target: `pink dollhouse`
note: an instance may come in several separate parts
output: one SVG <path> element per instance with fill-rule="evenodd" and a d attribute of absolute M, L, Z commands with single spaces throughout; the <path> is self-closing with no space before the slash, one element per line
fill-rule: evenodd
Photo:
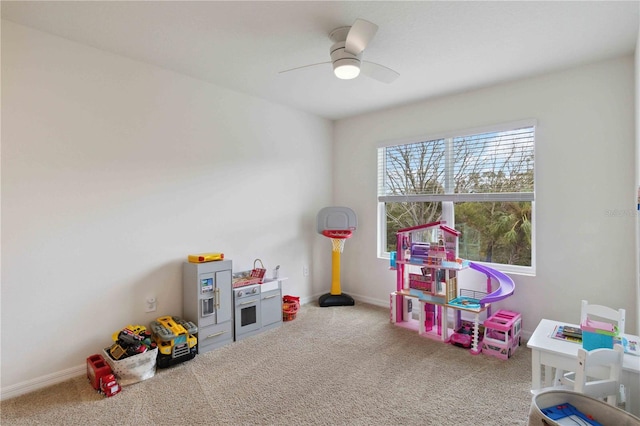
<path fill-rule="evenodd" d="M 505 298 L 511 295 L 514 289 L 513 281 L 506 275 L 494 269 L 458 258 L 458 251 L 460 232 L 440 221 L 402 229 L 396 232 L 396 257 L 391 269 L 395 269 L 397 281 L 396 290 L 390 294 L 390 320 L 397 325 L 413 329 L 417 328 L 420 335 L 448 342 L 452 331 L 460 328 L 462 311 L 470 313 L 475 317 L 472 332 L 471 352 L 477 355 L 481 350 L 479 344 L 480 314 L 486 312 L 487 317 L 491 316 L 491 303 Z M 487 293 L 458 288 L 458 272 L 469 267 L 487 276 Z M 454 330 L 448 328 L 448 309 L 454 309 Z M 492 279 L 499 284 L 498 289 L 492 293 Z M 411 315 L 417 309 L 418 315 L 417 326 Z"/>

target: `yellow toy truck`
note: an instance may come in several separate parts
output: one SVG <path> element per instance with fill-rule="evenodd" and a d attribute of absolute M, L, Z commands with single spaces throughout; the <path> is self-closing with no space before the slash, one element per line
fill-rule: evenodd
<path fill-rule="evenodd" d="M 197 338 L 192 334 L 197 333 L 197 327 L 193 322 L 187 321 L 175 316 L 166 316 L 158 318 L 156 321 L 151 322 L 150 327 L 152 331 L 153 338 L 158 347 L 157 368 L 166 368 L 171 366 L 194 358 L 197 353 Z"/>

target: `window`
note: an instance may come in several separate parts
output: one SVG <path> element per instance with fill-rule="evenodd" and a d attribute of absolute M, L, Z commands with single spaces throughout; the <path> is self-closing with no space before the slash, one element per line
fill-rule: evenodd
<path fill-rule="evenodd" d="M 534 157 L 535 123 L 525 122 L 474 132 L 465 132 L 378 148 L 379 254 L 384 257 L 396 249 L 395 233 L 399 229 L 442 220 L 462 233 L 459 244 L 459 257 L 469 260 L 503 265 L 500 269 L 515 272 L 534 273 Z"/>

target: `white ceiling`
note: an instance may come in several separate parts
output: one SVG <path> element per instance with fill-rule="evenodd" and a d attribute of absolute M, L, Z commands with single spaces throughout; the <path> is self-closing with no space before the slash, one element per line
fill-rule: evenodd
<path fill-rule="evenodd" d="M 248 2 L 242 1 L 141 1 L 137 2 L 103 1 L 60 2 L 1 1 L 1 18 L 134 59 L 176 71 L 203 80 L 331 119 L 337 119 L 420 100 L 464 91 L 595 61 L 633 53 L 638 35 L 639 2 L 585 1 L 556 2 L 488 1 L 457 2 L 437 1 L 319 1 Z M 329 31 L 340 26 L 351 25 L 356 18 L 362 18 L 378 24 L 379 31 L 364 53 L 364 59 L 390 67 L 401 74 L 392 84 L 384 84 L 363 76 L 349 82 L 334 78 L 329 64 L 281 74 L 281 70 L 329 60 Z"/>

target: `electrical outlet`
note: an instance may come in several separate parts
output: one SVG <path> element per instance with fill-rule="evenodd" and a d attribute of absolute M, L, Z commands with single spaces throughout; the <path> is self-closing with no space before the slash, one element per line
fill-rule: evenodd
<path fill-rule="evenodd" d="M 305 265 L 304 267 L 303 265 L 303 275 L 304 277 L 308 277 L 309 275 L 309 267 Z"/>
<path fill-rule="evenodd" d="M 146 300 L 146 307 L 145 312 L 153 312 L 157 310 L 157 299 L 154 297 L 148 297 Z"/>

